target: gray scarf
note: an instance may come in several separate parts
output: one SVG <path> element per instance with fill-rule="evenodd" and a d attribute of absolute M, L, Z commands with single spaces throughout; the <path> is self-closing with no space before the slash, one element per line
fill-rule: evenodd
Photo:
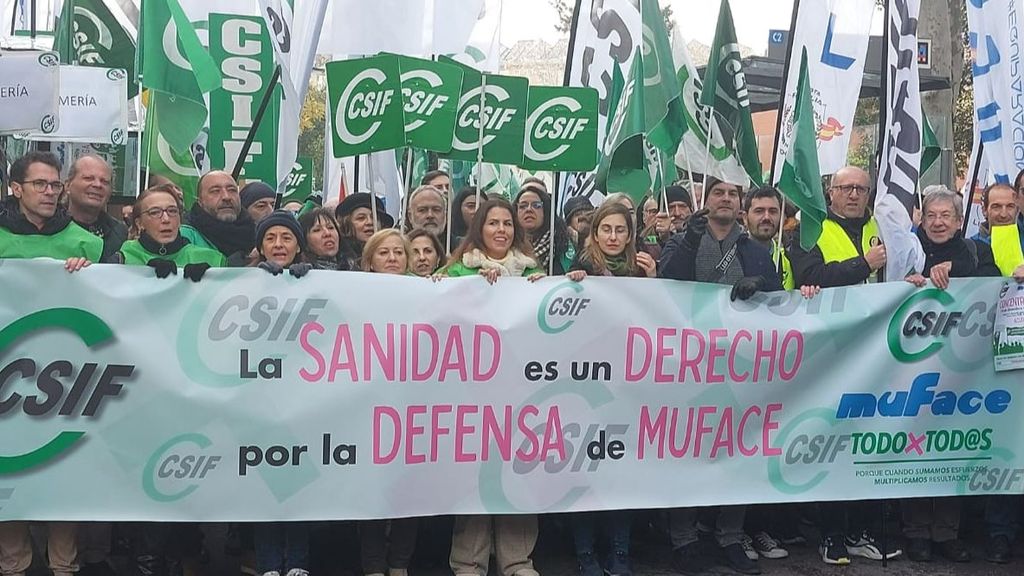
<path fill-rule="evenodd" d="M 726 237 L 721 241 L 716 240 L 709 230 L 702 238 L 696 256 L 696 282 L 713 282 L 721 284 L 732 285 L 744 277 L 743 271 L 737 251 L 733 251 L 729 262 L 723 262 L 724 258 L 736 244 L 743 232 L 739 225 L 735 224 Z M 717 268 L 724 263 L 724 271 Z"/>

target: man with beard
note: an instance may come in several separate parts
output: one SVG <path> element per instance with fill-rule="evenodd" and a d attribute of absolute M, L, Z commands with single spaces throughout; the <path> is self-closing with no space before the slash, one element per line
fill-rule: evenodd
<path fill-rule="evenodd" d="M 238 186 L 231 175 L 223 171 L 211 171 L 201 177 L 197 186 L 197 200 L 187 215 L 187 224 L 181 226 L 180 235 L 196 245 L 220 251 L 226 258 L 229 266 L 238 267 L 245 265 L 255 245 L 255 225 L 248 213 L 242 210 Z"/>
<path fill-rule="evenodd" d="M 419 186 L 411 195 L 408 204 L 408 212 L 406 222 L 406 232 L 416 228 L 422 228 L 434 234 L 439 238 L 444 237 L 447 223 L 445 198 L 441 190 L 429 185 Z"/>
<path fill-rule="evenodd" d="M 771 254 L 773 263 L 780 272 L 780 276 L 784 290 L 793 290 L 795 286 L 791 264 L 788 258 L 777 239 L 782 220 L 782 195 L 775 187 L 765 186 L 752 189 L 744 196 L 743 207 L 743 216 L 746 227 L 752 239 L 768 249 Z"/>

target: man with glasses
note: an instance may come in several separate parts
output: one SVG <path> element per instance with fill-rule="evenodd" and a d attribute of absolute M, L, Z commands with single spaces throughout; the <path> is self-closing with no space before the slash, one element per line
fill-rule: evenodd
<path fill-rule="evenodd" d="M 843 167 L 833 177 L 829 192 L 830 204 L 827 218 L 823 223 L 821 236 L 817 244 L 809 251 L 805 251 L 795 242 L 789 247 L 790 257 L 797 287 L 807 285 L 824 287 L 849 286 L 877 281 L 880 273 L 886 262 L 885 248 L 881 241 L 877 223 L 867 209 L 870 192 L 870 178 L 864 170 L 856 167 Z"/>
<path fill-rule="evenodd" d="M 11 196 L 0 205 L 0 258 L 32 258 L 47 257 L 64 260 L 66 269 L 71 273 L 102 259 L 103 241 L 72 221 L 72 217 L 58 202 L 65 186 L 60 179 L 60 163 L 53 154 L 46 152 L 30 152 L 14 162 L 11 168 Z"/>
<path fill-rule="evenodd" d="M 822 233 L 816 245 L 809 251 L 804 251 L 798 242 L 792 242 L 788 249 L 796 286 L 838 287 L 856 285 L 875 281 L 886 261 L 885 247 L 881 244 L 877 223 L 867 209 L 870 192 L 870 178 L 864 170 L 856 167 L 843 167 L 833 177 L 829 191 L 830 205 L 827 219 L 823 222 Z M 877 540 L 873 535 L 874 520 L 880 517 L 880 501 L 854 501 L 850 502 L 824 502 L 820 504 L 822 538 L 819 549 L 823 562 L 832 565 L 849 565 L 851 555 L 877 560 L 892 559 L 903 552 Z"/>
<path fill-rule="evenodd" d="M 11 196 L 0 205 L 0 259 L 51 258 L 65 260 L 65 268 L 70 272 L 75 272 L 100 259 L 104 242 L 73 222 L 71 216 L 58 202 L 64 187 L 60 179 L 60 163 L 53 154 L 46 152 L 30 152 L 14 162 L 11 168 Z M 23 575 L 32 562 L 32 545 L 27 522 L 0 522 L 0 574 Z M 79 570 L 76 561 L 78 552 L 76 523 L 50 522 L 46 524 L 49 532 L 47 546 L 49 565 L 55 576 L 70 576 Z"/>
<path fill-rule="evenodd" d="M 71 217 L 77 224 L 103 240 L 103 260 L 105 261 L 118 251 L 127 238 L 127 227 L 105 211 L 112 194 L 112 169 L 106 161 L 98 156 L 89 154 L 78 158 L 71 166 L 65 186 L 68 197 L 68 207 Z"/>

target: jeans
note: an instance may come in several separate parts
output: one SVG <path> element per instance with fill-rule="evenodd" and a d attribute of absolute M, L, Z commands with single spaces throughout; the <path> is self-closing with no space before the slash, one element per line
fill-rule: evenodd
<path fill-rule="evenodd" d="M 946 497 L 942 498 L 919 498 L 902 500 L 901 505 L 903 521 L 903 530 L 905 537 L 913 539 L 927 539 L 933 542 L 940 543 L 957 539 L 960 519 L 961 505 L 962 501 L 956 497 Z"/>
<path fill-rule="evenodd" d="M 746 506 L 739 505 L 737 506 L 722 506 L 718 508 L 715 526 L 715 536 L 718 544 L 723 547 L 742 542 Z M 682 508 L 670 510 L 670 532 L 672 549 L 678 549 L 698 541 L 698 533 L 696 525 L 697 518 L 700 508 Z"/>
<path fill-rule="evenodd" d="M 283 573 L 291 569 L 307 569 L 309 550 L 309 525 L 301 522 L 289 522 L 287 523 L 261 523 L 255 525 L 255 546 L 257 570 L 261 575 L 274 570 Z"/>
<path fill-rule="evenodd" d="M 609 511 L 605 512 L 589 512 L 572 514 L 571 519 L 577 556 L 594 553 L 596 531 L 599 525 L 604 527 L 610 541 L 612 553 L 629 554 L 631 519 L 630 511 Z"/>
<path fill-rule="evenodd" d="M 1021 503 L 1020 496 L 997 495 L 999 496 L 988 496 L 985 505 L 985 522 L 989 537 L 994 538 L 998 536 L 1003 536 L 1014 542 L 1019 529 L 1019 511 Z"/>

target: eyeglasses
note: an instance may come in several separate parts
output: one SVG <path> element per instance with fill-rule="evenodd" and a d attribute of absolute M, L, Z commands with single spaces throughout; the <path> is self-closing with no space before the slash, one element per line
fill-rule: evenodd
<path fill-rule="evenodd" d="M 855 192 L 862 194 L 867 194 L 870 190 L 869 188 L 864 186 L 858 185 L 837 185 L 832 187 L 833 190 L 836 190 L 844 194 L 849 195 Z"/>
<path fill-rule="evenodd" d="M 160 219 L 165 214 L 172 219 L 180 216 L 180 210 L 177 206 L 165 207 L 167 208 L 154 207 L 143 212 L 144 215 L 153 219 Z"/>
<path fill-rule="evenodd" d="M 517 206 L 518 210 L 523 211 L 532 208 L 535 210 L 539 210 L 543 209 L 543 202 L 539 201 L 534 201 L 532 202 L 520 202 Z"/>
<path fill-rule="evenodd" d="M 58 193 L 58 194 L 62 192 L 64 188 L 64 184 L 59 181 L 49 181 L 41 179 L 29 181 L 22 181 L 19 183 L 23 186 L 28 186 L 32 188 L 34 192 L 39 193 L 45 192 L 48 187 L 52 188 L 54 192 Z"/>

